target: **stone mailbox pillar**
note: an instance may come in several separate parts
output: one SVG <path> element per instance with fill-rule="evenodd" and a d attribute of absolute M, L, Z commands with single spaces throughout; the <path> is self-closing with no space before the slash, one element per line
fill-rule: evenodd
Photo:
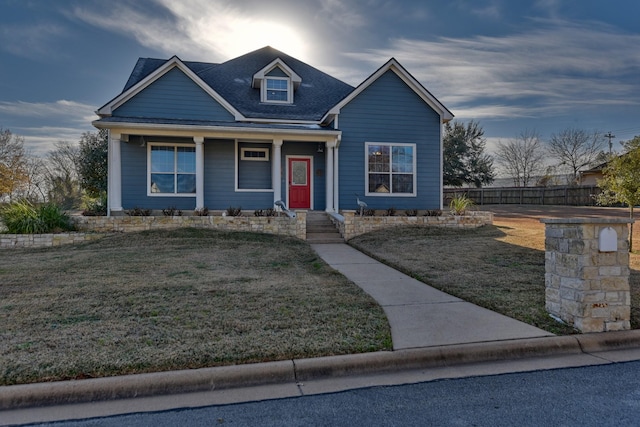
<path fill-rule="evenodd" d="M 633 220 L 616 218 L 573 218 L 571 219 L 540 219 L 545 225 L 545 266 L 546 308 L 549 313 L 583 332 L 596 332 L 613 331 L 630 329 L 630 304 L 628 236 L 628 225 Z"/>

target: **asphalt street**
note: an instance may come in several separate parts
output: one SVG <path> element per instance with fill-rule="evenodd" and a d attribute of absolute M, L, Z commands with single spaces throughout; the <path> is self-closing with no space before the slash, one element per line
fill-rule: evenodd
<path fill-rule="evenodd" d="M 640 361 L 605 365 L 434 381 L 410 385 L 375 387 L 328 394 L 227 405 L 126 415 L 66 422 L 36 424 L 41 426 L 76 427 L 103 426 L 207 426 L 224 425 L 247 426 L 464 426 L 637 426 L 640 418 Z"/>

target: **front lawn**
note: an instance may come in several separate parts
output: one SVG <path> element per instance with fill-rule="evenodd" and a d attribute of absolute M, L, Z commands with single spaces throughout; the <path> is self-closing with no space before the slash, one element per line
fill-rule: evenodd
<path fill-rule="evenodd" d="M 354 238 L 350 242 L 353 246 L 390 265 L 436 288 L 470 302 L 557 334 L 567 334 L 576 332 L 571 328 L 561 324 L 552 319 L 545 310 L 545 279 L 544 230 L 542 230 L 542 248 L 532 248 L 530 230 L 507 227 L 485 226 L 477 229 L 461 229 L 426 227 L 402 227 L 378 231 Z"/>
<path fill-rule="evenodd" d="M 363 291 L 327 266 L 304 242 L 289 238 L 261 234 L 188 229 L 115 235 L 87 244 L 44 249 L 0 250 L 0 385 L 125 374 L 354 353 L 391 349 L 390 331 L 382 309 Z"/>

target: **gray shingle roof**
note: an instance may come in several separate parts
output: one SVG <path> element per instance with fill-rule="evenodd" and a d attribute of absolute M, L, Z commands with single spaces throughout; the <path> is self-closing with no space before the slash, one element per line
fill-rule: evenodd
<path fill-rule="evenodd" d="M 313 121 L 320 121 L 328 110 L 353 91 L 353 87 L 311 66 L 271 47 L 267 46 L 220 64 L 184 61 L 182 62 L 242 114 L 247 118 Z M 252 78 L 254 74 L 278 58 L 302 78 L 302 83 L 294 93 L 294 101 L 292 105 L 280 104 L 279 105 L 260 103 L 260 89 L 252 88 Z M 123 93 L 168 61 L 163 59 L 139 58 L 124 88 Z"/>

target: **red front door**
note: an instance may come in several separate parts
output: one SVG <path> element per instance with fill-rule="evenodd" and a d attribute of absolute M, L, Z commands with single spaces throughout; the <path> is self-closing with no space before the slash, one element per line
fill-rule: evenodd
<path fill-rule="evenodd" d="M 311 177 L 310 173 L 311 167 L 311 158 L 288 158 L 288 180 L 289 202 L 289 209 L 311 209 Z"/>

